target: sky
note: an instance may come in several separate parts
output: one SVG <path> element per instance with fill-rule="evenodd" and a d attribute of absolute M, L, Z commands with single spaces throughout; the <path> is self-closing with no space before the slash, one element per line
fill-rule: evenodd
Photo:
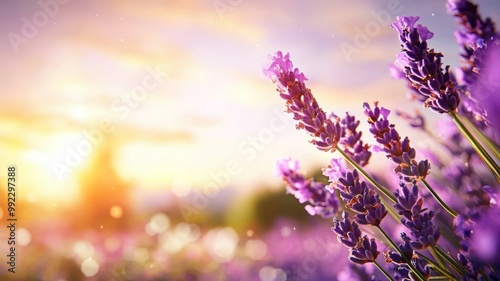
<path fill-rule="evenodd" d="M 390 109 L 425 111 L 420 104 L 407 102 L 404 82 L 390 79 L 388 69 L 400 47 L 395 30 L 388 27 L 397 15 L 416 15 L 436 35 L 428 44 L 445 55 L 444 63 L 456 67 L 459 61 L 459 50 L 454 39 L 455 20 L 446 14 L 445 1 L 424 0 L 344 1 L 255 0 L 161 1 L 111 1 L 42 0 L 38 1 L 0 1 L 0 139 L 0 155 L 3 167 L 14 165 L 18 166 L 19 182 L 25 186 L 22 196 L 55 200 L 69 200 L 75 197 L 81 173 L 100 150 L 111 149 L 115 168 L 120 176 L 136 188 L 147 191 L 173 189 L 178 196 L 185 196 L 193 189 L 213 186 L 233 188 L 245 194 L 256 187 L 280 183 L 273 173 L 276 159 L 290 156 L 300 160 L 305 171 L 326 165 L 332 156 L 314 149 L 304 132 L 296 131 L 290 117 L 283 114 L 284 103 L 277 94 L 274 85 L 261 73 L 269 55 L 279 50 L 290 53 L 295 66 L 300 68 L 309 79 L 308 84 L 324 109 L 340 115 L 349 110 L 361 119 L 362 103 L 376 101 Z M 493 0 L 478 1 L 481 13 L 499 22 L 500 2 Z M 407 128 L 402 120 L 396 120 L 404 132 Z M 424 112 L 430 118 L 438 118 L 437 114 Z M 415 141 L 417 147 L 425 141 Z"/>

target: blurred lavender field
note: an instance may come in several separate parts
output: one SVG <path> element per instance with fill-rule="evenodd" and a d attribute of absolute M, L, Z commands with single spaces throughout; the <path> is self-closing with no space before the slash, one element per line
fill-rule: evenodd
<path fill-rule="evenodd" d="M 446 119 L 407 99 L 408 90 L 403 82 L 392 80 L 390 67 L 401 48 L 395 30 L 389 26 L 399 15 L 414 15 L 433 32 L 432 46 L 444 54 L 443 64 L 459 67 L 460 51 L 453 35 L 457 21 L 447 13 L 445 0 L 322 1 L 308 2 L 279 0 L 271 2 L 261 0 L 117 1 L 32 0 L 26 1 L 1 1 L 0 6 L 0 78 L 0 163 L 0 280 L 15 280 L 367 280 L 385 277 L 372 265 L 359 266 L 348 261 L 349 250 L 338 242 L 331 219 L 312 217 L 292 195 L 286 194 L 285 185 L 276 170 L 276 160 L 290 156 L 300 160 L 304 174 L 328 185 L 328 178 L 320 174 L 321 168 L 330 164 L 331 154 L 322 153 L 309 143 L 306 135 L 296 130 L 293 119 L 283 112 L 284 104 L 262 71 L 272 54 L 279 50 L 293 54 L 294 63 L 307 75 L 309 86 L 320 103 L 329 110 L 363 116 L 363 103 L 378 101 L 392 111 L 422 112 L 431 134 L 415 131 L 404 116 L 391 115 L 401 134 L 409 135 L 415 148 L 429 159 L 433 167 L 447 168 L 450 175 L 464 174 L 449 158 L 444 162 L 432 157 L 441 147 L 429 135 L 447 138 L 453 134 Z M 7 168 L 16 166 L 16 273 L 9 272 L 8 217 L 8 179 Z M 381 182 L 398 187 L 398 181 L 384 155 L 373 153 L 370 169 Z M 495 0 L 477 0 L 482 14 L 500 23 L 500 3 Z M 481 180 L 490 181 L 491 177 L 478 159 L 472 157 L 468 165 L 479 167 Z M 465 208 L 464 203 L 445 193 L 442 198 L 453 208 Z M 359 127 L 370 146 L 376 141 L 366 137 L 370 125 L 363 119 Z M 397 236 L 404 228 L 387 226 L 389 234 Z M 471 193 L 471 197 L 483 203 L 491 199 Z M 490 103 L 490 112 L 495 113 L 499 103 Z M 380 252 L 385 250 L 383 242 L 377 241 Z M 442 213 L 435 218 L 447 223 Z M 443 180 L 430 178 L 432 185 Z M 491 114 L 494 127 L 498 118 Z"/>

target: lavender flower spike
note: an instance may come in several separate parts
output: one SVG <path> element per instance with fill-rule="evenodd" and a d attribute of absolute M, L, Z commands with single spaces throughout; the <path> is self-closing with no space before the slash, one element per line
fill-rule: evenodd
<path fill-rule="evenodd" d="M 341 221 L 334 218 L 334 226 L 332 229 L 338 236 L 339 242 L 343 244 L 349 248 L 350 255 L 349 256 L 349 260 L 354 263 L 361 265 L 367 263 L 374 262 L 380 253 L 377 249 L 377 246 L 374 239 L 368 239 L 366 235 L 361 237 L 362 234 L 357 223 L 349 221 L 348 217 L 348 213 L 344 211 L 342 215 L 343 220 Z"/>
<path fill-rule="evenodd" d="M 490 18 L 483 19 L 478 11 L 478 6 L 466 0 L 447 0 L 447 7 L 448 13 L 454 16 L 459 23 L 458 28 L 455 32 L 456 40 L 463 50 L 461 57 L 462 66 L 457 69 L 457 82 L 468 90 L 465 95 L 462 95 L 462 102 L 459 108 L 459 112 L 468 118 L 477 126 L 482 129 L 489 125 L 485 109 L 478 103 L 478 98 L 484 98 L 486 89 L 480 84 L 484 79 L 481 73 L 486 61 L 485 54 L 493 47 L 497 45 L 496 41 L 500 38 L 496 32 L 494 24 Z"/>
<path fill-rule="evenodd" d="M 341 124 L 342 132 L 340 139 L 340 143 L 342 146 L 345 153 L 352 158 L 355 162 L 361 166 L 367 165 L 371 156 L 370 146 L 366 144 L 361 140 L 362 132 L 357 131 L 360 121 L 353 116 L 346 113 L 345 117 L 341 119 L 340 124 Z"/>
<path fill-rule="evenodd" d="M 301 204 L 307 202 L 310 204 L 305 206 L 306 211 L 312 216 L 319 215 L 326 219 L 334 216 L 340 208 L 340 205 L 336 196 L 326 188 L 324 184 L 315 181 L 311 178 L 306 180 L 302 174 L 298 172 L 299 168 L 299 164 L 298 161 L 289 159 L 281 159 L 277 161 L 277 174 L 283 178 L 287 185 L 286 187 L 287 192 L 293 194 Z"/>
<path fill-rule="evenodd" d="M 280 94 L 280 97 L 286 100 L 287 112 L 292 113 L 294 119 L 298 121 L 296 128 L 305 130 L 313 137 L 311 141 L 318 149 L 325 151 L 335 151 L 341 135 L 341 128 L 338 119 L 336 120 L 327 117 L 326 113 L 319 106 L 311 92 L 304 83 L 307 79 L 298 69 L 293 67 L 289 54 L 284 55 L 279 50 L 271 59 L 270 65 L 264 69 L 264 74 L 271 79 L 277 84 L 277 90 Z"/>
<path fill-rule="evenodd" d="M 374 136 L 376 140 L 381 146 L 375 146 L 373 151 L 381 151 L 385 152 L 386 156 L 398 165 L 394 170 L 394 172 L 402 174 L 407 182 L 411 182 L 414 180 L 425 179 L 430 170 L 430 164 L 426 159 L 419 162 L 415 161 L 416 153 L 415 149 L 410 146 L 410 141 L 406 136 L 401 142 L 401 138 L 394 124 L 390 124 L 388 118 L 390 111 L 382 107 L 380 109 L 377 102 L 375 102 L 373 111 L 368 103 L 364 103 L 364 112 L 370 125 L 370 131 Z"/>
<path fill-rule="evenodd" d="M 346 207 L 356 213 L 355 220 L 358 224 L 378 226 L 388 212 L 383 204 L 374 188 L 368 186 L 366 182 L 360 180 L 357 170 L 353 171 L 345 168 L 340 160 L 341 159 L 332 159 L 331 164 L 328 168 L 323 169 L 323 174 L 329 177 L 330 185 L 339 190 L 341 199 L 346 203 Z"/>
<path fill-rule="evenodd" d="M 411 231 L 411 233 L 415 240 L 409 242 L 414 250 L 419 250 L 435 246 L 441 236 L 439 229 L 434 225 L 432 219 L 434 216 L 434 212 L 423 208 L 423 198 L 419 198 L 418 189 L 415 182 L 412 185 L 411 191 L 405 184 L 401 182 L 400 185 L 402 193 L 401 195 L 398 189 L 395 193 L 398 203 L 394 205 L 399 214 L 404 216 L 401 220 L 402 224 Z"/>
<path fill-rule="evenodd" d="M 419 99 L 424 102 L 424 106 L 428 107 L 437 112 L 442 113 L 454 112 L 457 108 L 460 102 L 460 98 L 451 77 L 448 66 L 443 70 L 441 62 L 442 54 L 434 52 L 434 50 L 427 47 L 427 41 L 433 37 L 433 33 L 429 31 L 426 27 L 416 23 L 420 17 L 397 17 L 397 19 L 391 26 L 398 31 L 402 49 L 395 64 L 401 68 L 407 78 L 420 95 Z"/>

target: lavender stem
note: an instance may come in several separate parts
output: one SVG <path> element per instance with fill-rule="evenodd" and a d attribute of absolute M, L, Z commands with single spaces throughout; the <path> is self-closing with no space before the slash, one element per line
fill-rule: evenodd
<path fill-rule="evenodd" d="M 485 163 L 490 169 L 497 179 L 500 183 L 500 168 L 498 165 L 481 145 L 474 137 L 461 120 L 459 116 L 454 112 L 448 112 L 457 126 L 461 132 L 469 141 L 475 150 Z"/>
<path fill-rule="evenodd" d="M 388 273 L 380 264 L 375 261 L 374 262 L 375 266 L 381 271 L 388 280 L 393 281 L 395 280 L 388 274 Z"/>
<path fill-rule="evenodd" d="M 486 135 L 473 124 L 468 118 L 464 118 L 464 124 L 465 122 L 468 126 L 468 127 L 472 129 L 473 133 L 477 135 L 490 150 L 495 156 L 498 159 L 500 159 L 500 150 L 493 140 Z"/>
<path fill-rule="evenodd" d="M 421 180 L 424 184 L 428 190 L 431 194 L 433 196 L 443 209 L 444 209 L 454 218 L 458 216 L 458 213 L 455 211 L 445 203 L 433 189 L 426 180 L 422 178 Z"/>

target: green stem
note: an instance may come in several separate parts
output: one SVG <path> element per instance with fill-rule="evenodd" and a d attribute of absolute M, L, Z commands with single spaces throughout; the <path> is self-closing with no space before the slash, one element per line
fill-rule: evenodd
<path fill-rule="evenodd" d="M 462 133 L 469 141 L 478 154 L 489 168 L 495 176 L 500 183 L 500 168 L 497 164 L 491 157 L 488 153 L 476 139 L 464 124 L 459 117 L 455 112 L 449 112 L 450 115 L 457 126 Z"/>
<path fill-rule="evenodd" d="M 495 142 L 492 140 L 480 130 L 467 118 L 463 118 L 464 121 L 473 132 L 473 133 L 477 135 L 480 139 L 490 150 L 494 154 L 497 159 L 500 159 L 500 150 Z"/>
<path fill-rule="evenodd" d="M 435 247 L 430 247 L 428 248 L 431 254 L 435 259 L 437 263 L 438 263 L 441 268 L 446 269 L 446 271 L 448 274 L 449 279 L 450 278 L 455 278 L 453 277 L 449 277 L 449 275 L 448 271 L 449 271 L 449 269 L 445 264 L 440 256 L 439 256 L 434 248 Z"/>
<path fill-rule="evenodd" d="M 393 281 L 395 280 L 388 274 L 388 273 L 381 265 L 376 262 L 378 261 L 374 261 L 375 266 L 385 275 L 388 280 Z"/>
<path fill-rule="evenodd" d="M 424 281 L 427 279 L 412 265 L 411 261 L 407 260 L 406 256 L 402 253 L 398 246 L 397 246 L 383 229 L 379 226 L 377 226 L 377 227 L 384 237 L 399 254 L 404 260 L 409 267 L 410 269 L 420 280 Z"/>
<path fill-rule="evenodd" d="M 490 279 L 488 275 L 484 269 L 483 267 L 480 271 L 481 274 L 486 281 L 490 281 Z"/>
<path fill-rule="evenodd" d="M 385 201 L 387 200 L 381 200 L 384 204 L 386 207 L 386 209 L 389 213 L 392 218 L 398 223 L 402 222 L 401 221 L 401 218 L 397 212 L 396 212 L 391 204 L 387 204 L 389 203 Z"/>
<path fill-rule="evenodd" d="M 431 194 L 441 206 L 444 209 L 454 218 L 458 216 L 458 213 L 455 211 L 445 203 L 433 189 L 423 177 L 421 180 L 424 184 Z"/>
<path fill-rule="evenodd" d="M 435 246 L 435 249 L 438 254 L 447 261 L 450 266 L 458 273 L 464 276 L 468 274 L 467 270 L 463 267 L 464 266 L 456 261 L 446 253 L 438 246 Z"/>
<path fill-rule="evenodd" d="M 359 165 L 348 155 L 343 151 L 339 147 L 335 150 L 338 151 L 347 162 L 349 163 L 361 174 L 379 191 L 383 194 L 394 203 L 397 203 L 396 199 L 393 194 L 380 184 L 374 179 Z"/>
<path fill-rule="evenodd" d="M 444 266 L 436 264 L 435 262 L 426 256 L 420 253 L 417 253 L 420 258 L 422 258 L 428 262 L 432 267 L 434 269 L 438 272 L 444 275 L 446 278 L 451 279 L 456 279 L 456 277 L 451 274 L 448 270 L 444 268 Z"/>

